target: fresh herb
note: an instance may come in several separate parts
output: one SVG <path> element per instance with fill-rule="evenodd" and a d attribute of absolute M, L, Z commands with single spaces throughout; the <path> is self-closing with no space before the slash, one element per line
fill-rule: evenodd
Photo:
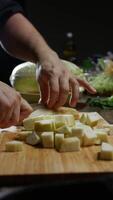
<path fill-rule="evenodd" d="M 87 103 L 88 105 L 98 107 L 105 109 L 108 108 L 106 109 L 110 108 L 108 109 L 113 109 L 113 96 L 104 98 L 99 97 L 93 98 L 88 98 Z"/>

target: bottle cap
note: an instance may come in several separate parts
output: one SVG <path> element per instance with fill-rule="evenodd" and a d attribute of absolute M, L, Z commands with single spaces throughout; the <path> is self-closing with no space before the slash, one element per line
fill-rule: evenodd
<path fill-rule="evenodd" d="M 68 32 L 67 35 L 68 38 L 72 38 L 73 37 L 73 33 L 72 32 Z"/>

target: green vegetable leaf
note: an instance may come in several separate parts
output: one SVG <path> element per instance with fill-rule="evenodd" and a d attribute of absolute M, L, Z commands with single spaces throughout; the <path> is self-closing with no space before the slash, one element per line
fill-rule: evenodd
<path fill-rule="evenodd" d="M 113 109 L 113 96 L 104 98 L 99 97 L 93 98 L 88 98 L 87 103 L 88 105 L 98 107 L 105 109 L 107 108 L 112 109 Z"/>

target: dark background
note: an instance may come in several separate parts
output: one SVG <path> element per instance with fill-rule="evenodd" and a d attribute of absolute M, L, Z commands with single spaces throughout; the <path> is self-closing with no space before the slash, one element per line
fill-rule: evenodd
<path fill-rule="evenodd" d="M 105 55 L 107 51 L 113 51 L 113 6 L 107 3 L 100 5 L 92 2 L 88 4 L 79 1 L 79 4 L 75 1 L 70 0 L 65 2 L 61 0 L 32 0 L 33 1 L 27 0 L 21 0 L 19 1 L 25 10 L 26 14 L 29 19 L 41 33 L 44 37 L 50 46 L 62 57 L 63 48 L 65 43 L 65 36 L 66 32 L 72 31 L 75 35 L 76 42 L 77 56 L 82 60 L 85 58 L 94 54 L 101 54 Z M 13 68 L 18 64 L 22 62 L 21 60 L 15 59 L 6 54 L 1 48 L 0 51 L 0 80 L 9 83 L 9 77 Z"/>

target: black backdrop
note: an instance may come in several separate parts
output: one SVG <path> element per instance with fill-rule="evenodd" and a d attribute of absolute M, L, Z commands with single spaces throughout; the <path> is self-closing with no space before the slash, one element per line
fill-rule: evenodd
<path fill-rule="evenodd" d="M 73 0 L 65 1 L 55 1 L 49 0 L 45 1 L 41 0 L 37 0 L 39 1 L 34 1 L 34 3 L 31 2 L 27 3 L 27 7 L 31 21 L 35 24 L 36 28 L 37 26 L 41 32 L 47 40 L 50 45 L 57 51 L 62 54 L 62 50 L 64 42 L 64 38 L 65 32 L 69 31 L 73 31 L 75 33 L 78 50 L 80 56 L 85 56 L 90 55 L 93 53 L 104 53 L 108 50 L 113 49 L 113 43 L 112 45 L 113 35 L 113 7 L 109 4 L 105 4 L 99 5 L 95 4 L 92 2 L 89 4 L 84 3 L 74 4 L 78 1 L 71 1 Z"/>
<path fill-rule="evenodd" d="M 88 4 L 82 2 L 78 4 L 77 1 L 73 1 L 71 0 L 67 1 L 57 0 L 31 0 L 33 1 L 27 0 L 23 0 L 25 1 L 20 0 L 20 2 L 24 8 L 30 21 L 36 26 L 52 48 L 58 52 L 60 56 L 62 56 L 62 52 L 65 39 L 65 32 L 71 31 L 75 34 L 77 50 L 78 52 L 78 56 L 82 59 L 93 54 L 104 54 L 108 51 L 113 51 L 113 8 L 110 4 L 106 4 L 102 3 L 102 5 L 97 4 L 92 2 Z M 8 83 L 9 76 L 12 70 L 17 64 L 23 62 L 8 56 L 1 48 L 0 53 L 0 80 L 4 81 Z"/>

